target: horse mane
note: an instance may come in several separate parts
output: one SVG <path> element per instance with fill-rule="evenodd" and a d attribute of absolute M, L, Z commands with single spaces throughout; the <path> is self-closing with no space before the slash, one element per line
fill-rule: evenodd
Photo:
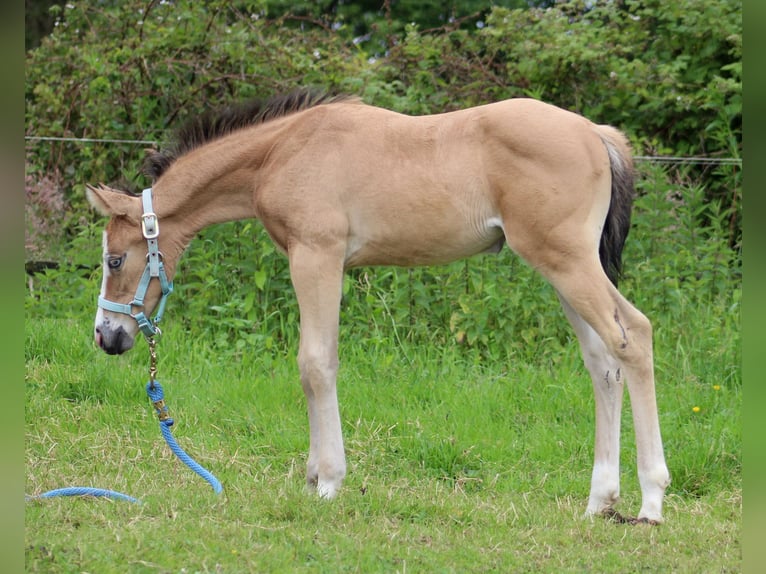
<path fill-rule="evenodd" d="M 148 150 L 143 167 L 144 174 L 156 180 L 181 156 L 207 143 L 241 129 L 266 122 L 317 106 L 339 102 L 356 102 L 361 101 L 355 96 L 340 94 L 332 94 L 312 88 L 300 88 L 285 94 L 277 95 L 267 99 L 255 99 L 213 110 L 195 116 L 176 130 L 170 146 L 162 151 Z"/>

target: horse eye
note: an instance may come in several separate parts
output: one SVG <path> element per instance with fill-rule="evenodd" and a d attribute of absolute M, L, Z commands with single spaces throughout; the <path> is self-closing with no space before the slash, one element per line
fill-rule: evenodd
<path fill-rule="evenodd" d="M 122 265 L 124 257 L 109 257 L 107 261 L 107 264 L 110 270 L 118 270 Z"/>

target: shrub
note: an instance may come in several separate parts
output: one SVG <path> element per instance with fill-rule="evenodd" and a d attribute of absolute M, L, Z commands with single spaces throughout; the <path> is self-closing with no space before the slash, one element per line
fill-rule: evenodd
<path fill-rule="evenodd" d="M 425 34 L 412 24 L 392 40 L 389 53 L 374 60 L 343 33 L 307 22 L 301 26 L 264 18 L 261 2 L 129 2 L 68 4 L 58 12 L 56 30 L 27 56 L 26 123 L 27 135 L 143 141 L 162 145 L 171 126 L 206 108 L 244 98 L 282 92 L 301 84 L 360 94 L 367 102 L 409 113 L 433 113 L 520 95 L 542 98 L 628 132 L 642 154 L 741 156 L 741 7 L 738 1 L 567 2 L 544 10 L 493 8 L 481 30 L 451 25 Z M 483 257 L 432 269 L 365 269 L 352 271 L 344 284 L 343 337 L 361 337 L 384 344 L 453 345 L 477 360 L 534 357 L 552 351 L 572 338 L 550 288 L 506 249 L 499 257 Z M 650 316 L 692 321 L 700 304 L 725 315 L 740 285 L 741 172 L 736 164 L 667 170 L 643 165 L 633 229 L 627 243 L 625 290 Z M 140 149 L 134 142 L 29 141 L 27 151 L 28 257 L 57 257 L 61 266 L 35 278 L 26 300 L 29 313 L 81 315 L 92 313 L 97 285 L 101 220 L 84 204 L 84 182 L 101 182 L 135 191 L 147 184 L 139 174 Z M 286 264 L 257 223 L 239 222 L 206 228 L 192 244 L 180 266 L 168 317 L 183 317 L 183 329 L 209 339 L 219 354 L 294 349 L 297 338 L 297 311 Z"/>

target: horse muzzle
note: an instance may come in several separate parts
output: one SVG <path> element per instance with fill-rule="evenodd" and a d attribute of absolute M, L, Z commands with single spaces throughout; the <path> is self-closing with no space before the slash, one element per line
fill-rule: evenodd
<path fill-rule="evenodd" d="M 114 355 L 121 354 L 131 349 L 134 344 L 134 337 L 127 332 L 121 325 L 114 329 L 107 326 L 102 325 L 95 328 L 94 336 L 97 345 L 109 355 Z"/>

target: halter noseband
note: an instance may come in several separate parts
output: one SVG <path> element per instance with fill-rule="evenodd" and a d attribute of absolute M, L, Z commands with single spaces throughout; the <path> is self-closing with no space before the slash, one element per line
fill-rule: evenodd
<path fill-rule="evenodd" d="M 152 208 L 152 188 L 143 189 L 142 195 L 143 213 L 141 219 L 141 228 L 143 236 L 147 241 L 148 250 L 147 257 L 147 262 L 140 280 L 133 300 L 127 304 L 116 303 L 99 296 L 98 301 L 98 306 L 103 309 L 128 315 L 136 320 L 141 331 L 148 339 L 160 332 L 157 326 L 163 315 L 167 297 L 173 290 L 173 283 L 168 281 L 162 260 L 162 255 L 158 248 L 158 242 L 159 230 L 158 219 Z M 162 294 L 154 319 L 147 318 L 143 311 L 132 313 L 133 307 L 144 307 L 143 301 L 152 278 L 159 278 Z"/>

